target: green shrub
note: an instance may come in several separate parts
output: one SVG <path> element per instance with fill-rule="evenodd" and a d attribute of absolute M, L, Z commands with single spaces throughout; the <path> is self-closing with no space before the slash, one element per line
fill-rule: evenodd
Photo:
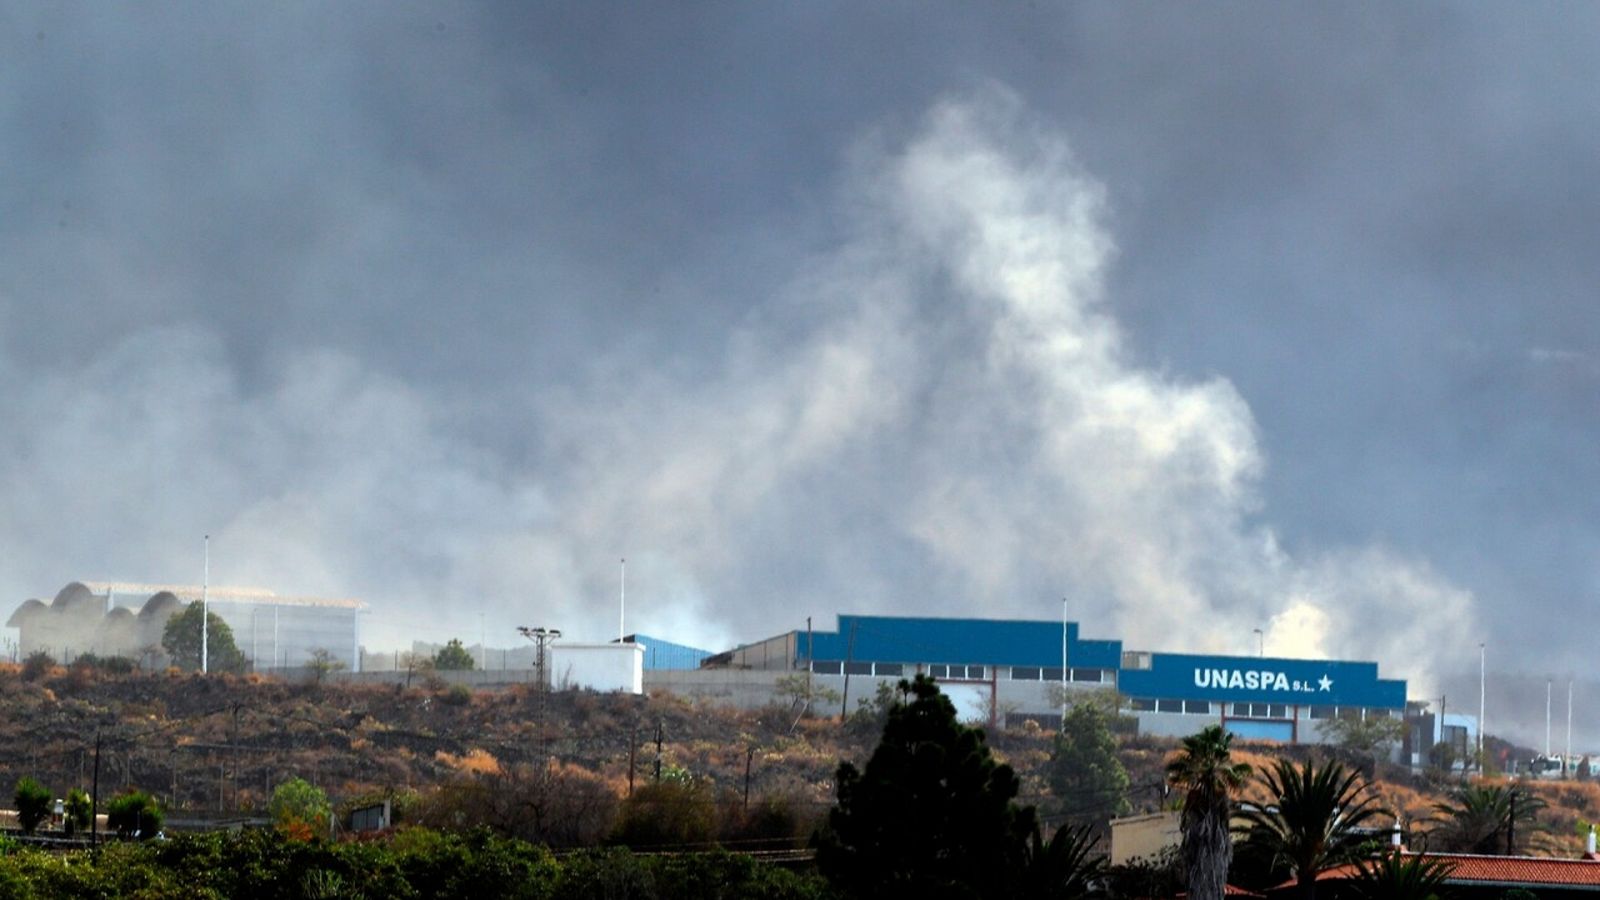
<path fill-rule="evenodd" d="M 25 776 L 17 782 L 14 794 L 14 803 L 19 825 L 23 832 L 30 834 L 34 833 L 49 814 L 52 803 L 52 796 L 50 791 L 32 777 Z"/>
<path fill-rule="evenodd" d="M 69 791 L 65 801 L 65 814 L 64 829 L 66 833 L 70 835 L 90 830 L 92 812 L 92 799 L 83 789 L 74 788 Z"/>
<path fill-rule="evenodd" d="M 164 822 L 164 814 L 153 797 L 147 793 L 135 790 L 118 796 L 109 803 L 107 809 L 107 825 L 120 836 L 150 839 L 160 831 Z"/>

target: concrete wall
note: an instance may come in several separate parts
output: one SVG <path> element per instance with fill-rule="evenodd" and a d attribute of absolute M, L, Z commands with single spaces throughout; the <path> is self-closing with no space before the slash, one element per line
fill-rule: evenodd
<path fill-rule="evenodd" d="M 693 699 L 712 702 L 743 710 L 756 710 L 772 705 L 775 701 L 775 687 L 779 678 L 796 673 L 771 670 L 717 669 L 697 669 L 693 670 L 651 670 L 644 673 L 643 686 L 646 693 L 666 692 Z"/>
<path fill-rule="evenodd" d="M 1153 859 L 1169 847 L 1177 847 L 1181 841 L 1181 814 L 1176 811 L 1163 811 L 1155 813 L 1115 819 L 1110 822 L 1111 829 L 1110 866 L 1124 865 L 1139 859 Z"/>

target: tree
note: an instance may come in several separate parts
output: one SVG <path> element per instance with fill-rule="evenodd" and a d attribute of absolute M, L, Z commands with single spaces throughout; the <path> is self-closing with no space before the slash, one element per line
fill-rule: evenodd
<path fill-rule="evenodd" d="M 1434 815 L 1429 820 L 1433 827 L 1425 834 L 1429 850 L 1490 854 L 1508 854 L 1526 846 L 1527 840 L 1535 830 L 1535 814 L 1546 805 L 1543 800 L 1529 792 L 1522 784 L 1510 786 L 1468 784 L 1458 786 L 1451 791 L 1448 800 L 1433 804 Z"/>
<path fill-rule="evenodd" d="M 321 685 L 331 673 L 343 670 L 346 664 L 334 657 L 332 652 L 325 648 L 318 647 L 311 649 L 306 665 L 308 671 L 314 683 Z"/>
<path fill-rule="evenodd" d="M 202 602 L 196 601 L 166 622 L 161 643 L 175 666 L 186 671 L 198 671 L 201 667 L 202 645 L 202 618 L 206 624 L 204 639 L 208 672 L 242 673 L 246 666 L 246 659 L 236 646 L 231 628 L 217 614 L 205 612 Z"/>
<path fill-rule="evenodd" d="M 1022 876 L 1035 823 L 1034 810 L 1013 804 L 1021 783 L 1010 767 L 994 762 L 981 730 L 960 725 L 953 705 L 929 677 L 918 675 L 914 681 L 898 683 L 903 700 L 890 710 L 879 743 L 862 771 L 845 761 L 836 772 L 837 803 L 830 812 L 826 828 L 816 836 L 818 869 L 848 897 L 908 896 L 996 898 L 1011 896 Z"/>
<path fill-rule="evenodd" d="M 816 703 L 826 706 L 839 703 L 842 699 L 839 692 L 825 686 L 804 672 L 797 672 L 777 678 L 774 682 L 773 692 L 774 700 L 788 707 L 789 712 L 802 715 L 809 714 Z"/>
<path fill-rule="evenodd" d="M 325 793 L 319 788 L 296 776 L 278 785 L 273 791 L 268 807 L 269 814 L 278 830 L 288 836 L 305 839 L 324 833 L 332 811 L 331 805 Z"/>
<path fill-rule="evenodd" d="M 1231 756 L 1231 735 L 1219 726 L 1210 726 L 1197 734 L 1184 738 L 1179 754 L 1167 764 L 1166 775 L 1170 784 L 1184 792 L 1181 821 L 1182 838 L 1180 847 L 1189 897 L 1193 900 L 1222 900 L 1233 849 L 1230 831 L 1233 798 L 1251 772 L 1249 764 L 1233 762 Z"/>
<path fill-rule="evenodd" d="M 1029 842 L 1021 896 L 1032 898 L 1055 898 L 1059 900 L 1077 900 L 1093 896 L 1105 870 L 1103 857 L 1094 854 L 1098 840 L 1090 826 L 1073 827 L 1067 824 L 1059 828 L 1048 842 L 1044 841 L 1039 827 L 1036 823 Z"/>
<path fill-rule="evenodd" d="M 73 788 L 68 793 L 65 799 L 64 810 L 65 814 L 64 827 L 65 832 L 69 835 L 77 834 L 90 829 L 91 817 L 93 813 L 91 798 L 89 794 L 81 789 Z"/>
<path fill-rule="evenodd" d="M 1368 846 L 1368 838 L 1358 830 L 1383 813 L 1358 772 L 1332 760 L 1320 767 L 1308 760 L 1298 768 L 1288 760 L 1279 759 L 1261 778 L 1271 805 L 1245 811 L 1244 816 L 1249 825 L 1249 841 L 1270 856 L 1275 864 L 1286 865 L 1297 881 L 1300 895 L 1310 900 L 1316 896 L 1316 877 L 1322 871 L 1358 858 Z"/>
<path fill-rule="evenodd" d="M 1096 703 L 1075 704 L 1063 719 L 1061 731 L 1057 734 L 1047 776 L 1049 786 L 1070 818 L 1078 822 L 1104 823 L 1110 818 L 1127 813 L 1129 806 L 1127 795 L 1129 777 L 1117 754 L 1117 741 L 1110 731 L 1108 717 Z"/>
<path fill-rule="evenodd" d="M 107 826 L 121 836 L 142 839 L 150 839 L 160 832 L 164 819 L 164 813 L 153 797 L 142 791 L 134 790 L 115 797 L 107 806 Z"/>
<path fill-rule="evenodd" d="M 1405 732 L 1405 725 L 1402 718 L 1390 716 L 1374 716 L 1364 719 L 1357 716 L 1331 718 L 1323 723 L 1321 729 L 1324 736 L 1343 749 L 1365 756 L 1374 757 L 1387 754 L 1388 749 L 1403 739 Z"/>
<path fill-rule="evenodd" d="M 438 670 L 455 670 L 462 671 L 474 669 L 474 661 L 470 653 L 465 648 L 459 639 L 452 638 L 434 655 L 434 667 Z"/>
<path fill-rule="evenodd" d="M 1360 900 L 1444 900 L 1452 896 L 1446 882 L 1455 865 L 1422 854 L 1407 856 L 1397 852 L 1390 852 L 1359 864 L 1359 873 L 1349 883 L 1351 893 Z"/>
<path fill-rule="evenodd" d="M 51 792 L 37 780 L 29 776 L 25 776 L 16 783 L 14 801 L 18 823 L 24 833 L 33 834 L 49 814 L 52 801 Z"/>

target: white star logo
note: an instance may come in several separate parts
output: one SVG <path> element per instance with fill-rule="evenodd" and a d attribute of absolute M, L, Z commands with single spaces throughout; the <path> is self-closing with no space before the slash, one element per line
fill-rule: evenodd
<path fill-rule="evenodd" d="M 1324 692 L 1330 691 L 1333 683 L 1332 679 L 1325 674 L 1319 679 L 1320 690 Z"/>

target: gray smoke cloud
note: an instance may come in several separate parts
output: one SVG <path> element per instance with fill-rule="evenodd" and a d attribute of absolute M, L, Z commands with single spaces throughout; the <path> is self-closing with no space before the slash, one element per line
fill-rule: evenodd
<path fill-rule="evenodd" d="M 535 393 L 530 424 L 550 465 L 521 470 L 450 428 L 450 398 L 328 349 L 291 350 L 263 389 L 248 392 L 214 336 L 197 327 L 144 328 L 8 401 L 14 456 L 29 463 L 7 470 L 8 533 L 24 541 L 18 559 L 54 560 L 48 532 L 29 545 L 27 523 L 83 514 L 74 542 L 104 548 L 96 564 L 125 578 L 193 572 L 195 541 L 163 523 L 211 517 L 220 578 L 317 594 L 359 594 L 374 603 L 369 641 L 404 642 L 432 622 L 471 631 L 480 612 L 501 632 L 524 619 L 561 624 L 574 635 L 606 636 L 617 589 L 612 557 L 630 556 L 636 628 L 718 647 L 842 610 L 1050 617 L 1059 591 L 1091 630 L 1157 649 L 1244 652 L 1259 625 L 1275 654 L 1375 657 L 1418 678 L 1431 670 L 1427 647 L 1458 647 L 1473 628 L 1470 597 L 1416 561 L 1375 546 L 1294 557 L 1280 548 L 1258 494 L 1264 460 L 1248 405 L 1224 378 L 1187 379 L 1131 362 L 1104 283 L 1115 245 L 1104 223 L 1105 189 L 1075 163 L 1065 139 L 997 86 L 939 102 L 907 135 L 877 134 L 858 143 L 835 197 L 842 227 L 837 245 L 733 332 L 714 360 L 688 376 L 622 353 L 603 356 L 571 387 Z M 1368 624 L 1399 608 L 1411 613 L 1375 634 Z M 42 567 L 21 574 L 44 585 L 63 576 Z"/>
<path fill-rule="evenodd" d="M 1087 633 L 1154 649 L 1252 652 L 1258 627 L 1270 652 L 1372 657 L 1426 694 L 1475 686 L 1478 642 L 1488 640 L 1492 685 L 1586 671 L 1581 629 L 1600 594 L 1599 317 L 1593 316 L 1600 173 L 1588 73 L 1600 15 L 1579 6 L 1532 18 L 1514 4 L 1453 8 L 1068 5 L 812 4 L 783 10 L 486 3 L 446 7 L 401 1 L 380 6 L 8 4 L 0 16 L 0 597 L 49 597 L 69 580 L 197 581 L 202 533 L 213 535 L 213 580 L 370 600 L 369 645 L 453 636 L 509 644 L 519 623 L 612 637 L 621 557 L 628 557 L 628 627 L 717 647 L 851 611 L 1055 617 L 1064 595 Z M 1578 690 L 1575 727 L 1582 736 L 1595 708 Z"/>

